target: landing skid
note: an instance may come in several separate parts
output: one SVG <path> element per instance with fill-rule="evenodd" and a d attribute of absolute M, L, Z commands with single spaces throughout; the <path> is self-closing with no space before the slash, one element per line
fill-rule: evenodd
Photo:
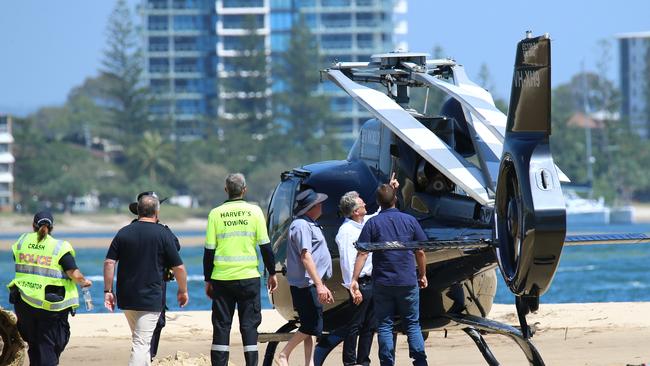
<path fill-rule="evenodd" d="M 523 352 L 531 366 L 546 366 L 539 352 L 529 339 L 525 337 L 521 331 L 509 325 L 476 316 L 460 314 L 446 314 L 447 317 L 455 322 L 469 326 L 463 329 L 473 340 L 481 352 L 488 365 L 493 366 L 499 365 L 479 331 L 507 336 L 516 342 Z"/>
<path fill-rule="evenodd" d="M 277 346 L 280 341 L 285 341 L 293 335 L 290 332 L 297 328 L 296 322 L 288 322 L 277 330 L 275 333 L 265 334 L 260 334 L 258 338 L 258 342 L 263 343 L 268 342 L 265 352 L 264 358 L 262 366 L 272 366 Z"/>

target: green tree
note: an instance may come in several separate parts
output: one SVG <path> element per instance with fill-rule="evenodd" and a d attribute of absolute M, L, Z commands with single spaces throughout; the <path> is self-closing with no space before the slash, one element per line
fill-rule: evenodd
<path fill-rule="evenodd" d="M 107 136 L 117 142 L 127 146 L 136 141 L 149 126 L 148 109 L 150 101 L 147 89 L 143 86 L 141 77 L 143 61 L 138 39 L 131 12 L 125 0 L 118 0 L 109 18 L 107 30 L 107 48 L 104 53 L 102 76 L 107 82 L 104 90 L 107 108 L 110 114 L 108 125 L 112 128 Z"/>
<path fill-rule="evenodd" d="M 294 156 L 301 156 L 306 160 L 322 160 L 342 157 L 343 152 L 339 140 L 335 135 L 336 131 L 333 126 L 335 117 L 331 111 L 331 99 L 326 95 L 318 91 L 320 76 L 317 68 L 323 64 L 316 40 L 301 16 L 293 25 L 290 31 L 290 39 L 286 49 L 278 58 L 273 67 L 274 78 L 278 79 L 282 89 L 274 95 L 274 113 L 277 120 L 286 132 L 286 137 L 292 143 L 283 145 L 290 150 L 289 155 Z"/>
<path fill-rule="evenodd" d="M 161 175 L 170 174 L 174 172 L 175 168 L 174 163 L 174 148 L 172 144 L 164 140 L 162 136 L 157 132 L 145 131 L 142 136 L 141 140 L 137 144 L 130 146 L 127 150 L 127 156 L 129 163 L 133 165 L 132 171 L 140 172 L 144 172 L 150 181 L 157 184 Z"/>

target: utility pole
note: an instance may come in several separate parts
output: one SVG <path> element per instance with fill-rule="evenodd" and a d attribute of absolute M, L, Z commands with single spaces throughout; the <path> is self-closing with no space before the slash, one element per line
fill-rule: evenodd
<path fill-rule="evenodd" d="M 582 75 L 582 82 L 583 112 L 585 116 L 585 128 L 586 150 L 587 174 L 587 179 L 590 186 L 589 193 L 589 198 L 593 198 L 593 166 L 594 158 L 592 155 L 592 145 L 591 126 L 588 125 L 589 116 L 588 99 L 588 88 L 587 77 L 584 65 L 584 59 L 581 63 Z"/>

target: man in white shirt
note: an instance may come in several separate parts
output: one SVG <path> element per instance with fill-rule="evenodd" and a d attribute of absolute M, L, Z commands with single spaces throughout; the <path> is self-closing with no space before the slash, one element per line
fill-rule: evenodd
<path fill-rule="evenodd" d="M 355 307 L 348 328 L 348 333 L 344 340 L 343 349 L 343 365 L 370 365 L 369 354 L 376 326 L 374 317 L 372 293 L 372 254 L 369 254 L 361 272 L 358 283 L 364 300 Z M 371 215 L 367 215 L 365 203 L 356 191 L 350 191 L 342 196 L 339 203 L 339 207 L 345 218 L 335 238 L 339 251 L 342 276 L 344 287 L 349 288 L 357 255 L 357 250 L 354 244 L 358 239 L 362 229 L 367 220 L 376 215 L 379 211 Z M 389 184 L 395 189 L 399 188 L 399 184 L 393 175 Z"/>
<path fill-rule="evenodd" d="M 344 339 L 342 356 L 344 365 L 369 365 L 370 361 L 369 356 L 376 325 L 375 325 L 372 301 L 372 282 L 371 278 L 372 268 L 372 260 L 367 260 L 361 272 L 359 279 L 359 286 L 363 296 L 363 301 L 356 307 L 353 303 L 354 310 L 348 328 L 348 334 Z M 339 250 L 343 286 L 349 289 L 357 253 L 354 243 L 356 242 L 367 219 L 365 204 L 356 191 L 351 191 L 342 196 L 339 204 L 339 208 L 346 218 L 344 222 L 339 229 L 335 239 Z"/>

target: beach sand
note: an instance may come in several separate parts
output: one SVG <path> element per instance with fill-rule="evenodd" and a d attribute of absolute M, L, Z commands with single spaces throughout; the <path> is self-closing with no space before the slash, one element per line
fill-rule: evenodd
<path fill-rule="evenodd" d="M 595 366 L 616 365 L 639 365 L 650 362 L 650 315 L 650 303 L 588 303 L 584 304 L 542 304 L 538 312 L 528 317 L 530 324 L 537 323 L 537 332 L 532 340 L 548 365 L 591 365 Z M 82 314 L 70 318 L 72 337 L 61 359 L 61 365 L 126 365 L 130 348 L 130 332 L 123 314 Z M 182 362 L 161 362 L 165 365 L 203 365 L 209 352 L 211 341 L 210 312 L 169 312 L 167 326 L 163 331 L 158 358 L 172 357 L 179 351 L 187 353 L 193 360 Z M 426 342 L 429 365 L 482 365 L 486 364 L 473 342 L 459 328 L 452 328 L 445 339 L 444 331 L 433 331 Z M 513 341 L 501 336 L 487 335 L 486 340 L 502 365 L 527 365 L 526 359 Z M 518 325 L 514 305 L 495 305 L 489 317 L 510 324 Z M 264 310 L 260 332 L 272 332 L 285 322 L 275 310 Z M 238 326 L 235 320 L 231 340 L 231 364 L 244 365 Z M 410 365 L 405 335 L 398 338 L 397 365 Z M 326 365 L 341 365 L 341 349 L 339 345 L 327 360 Z M 290 360 L 292 365 L 301 365 L 302 351 L 297 349 Z M 378 365 L 376 342 L 372 351 L 372 363 Z M 266 345 L 260 344 L 261 359 Z M 203 354 L 203 363 L 195 361 Z"/>

